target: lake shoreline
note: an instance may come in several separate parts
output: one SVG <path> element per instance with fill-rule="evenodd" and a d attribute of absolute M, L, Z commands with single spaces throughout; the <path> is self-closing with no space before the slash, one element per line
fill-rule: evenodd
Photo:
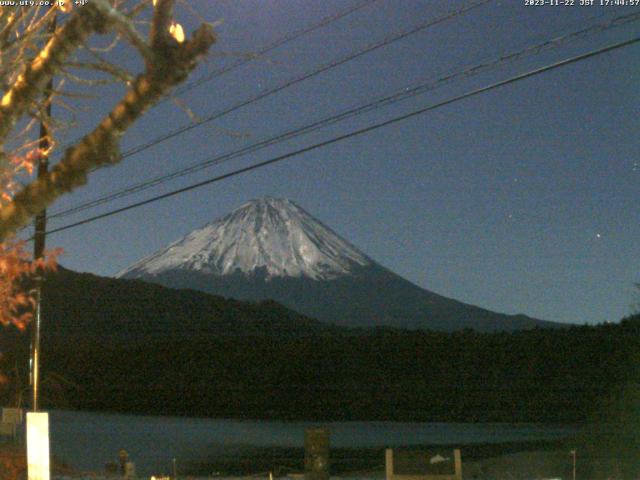
<path fill-rule="evenodd" d="M 290 473 L 298 473 L 304 471 L 304 449 L 300 447 L 244 447 L 237 451 L 213 458 L 190 462 L 181 467 L 182 474 L 192 476 L 241 476 L 265 474 L 271 472 L 276 476 L 285 476 Z M 434 444 L 412 445 L 405 447 L 417 450 L 446 451 L 457 447 L 461 450 L 463 463 L 476 463 L 502 456 L 521 452 L 536 451 L 553 451 L 563 448 L 568 439 L 472 444 L 454 444 L 450 445 Z M 376 476 L 384 474 L 385 447 L 375 447 L 371 448 L 330 448 L 330 471 L 332 475 L 343 476 L 354 476 L 358 475 Z"/>
<path fill-rule="evenodd" d="M 304 432 L 307 428 L 321 426 L 329 429 L 331 450 L 332 474 L 342 474 L 361 470 L 384 469 L 384 447 L 424 447 L 443 448 L 447 446 L 461 448 L 465 459 L 479 459 L 516 451 L 550 448 L 559 440 L 576 434 L 579 430 L 578 425 L 495 424 L 462 424 L 402 422 L 332 422 L 326 423 L 304 422 L 248 421 L 178 417 L 165 417 L 91 413 L 80 411 L 50 411 L 51 452 L 60 462 L 73 466 L 77 471 L 100 472 L 108 462 L 117 462 L 120 449 L 126 450 L 139 475 L 148 476 L 172 473 L 172 461 L 176 459 L 179 474 L 206 477 L 214 473 L 239 476 L 268 472 L 285 473 L 302 471 L 304 455 Z"/>

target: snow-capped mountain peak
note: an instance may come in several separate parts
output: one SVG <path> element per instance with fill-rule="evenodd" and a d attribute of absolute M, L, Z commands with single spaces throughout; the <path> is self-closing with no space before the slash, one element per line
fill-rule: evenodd
<path fill-rule="evenodd" d="M 150 275 L 155 276 L 171 270 L 182 270 L 223 276 L 239 271 L 248 275 L 263 272 L 268 278 L 279 277 L 305 277 L 317 280 L 325 280 L 351 274 L 357 268 L 374 264 L 369 258 L 290 200 L 268 197 L 247 202 L 231 213 L 190 233 L 178 241 L 140 261 L 119 273 L 118 277 L 137 277 Z"/>

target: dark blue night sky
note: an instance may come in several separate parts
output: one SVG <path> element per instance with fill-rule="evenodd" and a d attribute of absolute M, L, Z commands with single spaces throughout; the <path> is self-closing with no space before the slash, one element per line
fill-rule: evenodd
<path fill-rule="evenodd" d="M 459 300 L 498 311 L 572 323 L 615 321 L 630 313 L 640 297 L 633 284 L 640 281 L 640 121 L 640 44 L 634 44 L 478 95 L 384 128 L 228 180 L 50 236 L 48 245 L 66 249 L 60 263 L 75 270 L 111 275 L 146 255 L 253 198 L 269 195 L 292 199 L 374 259 L 422 287 Z M 120 165 L 95 173 L 86 187 L 54 204 L 51 214 L 158 175 L 171 172 L 382 97 L 485 64 L 532 46 L 598 25 L 587 33 L 474 74 L 459 76 L 436 89 L 159 186 L 71 216 L 50 220 L 51 229 L 431 105 L 510 77 L 640 35 L 640 21 L 610 22 L 616 18 L 640 13 L 640 6 L 549 6 L 525 6 L 525 0 L 491 1 L 306 80 L 129 158 Z M 207 82 L 178 97 L 199 117 L 205 117 L 389 37 L 475 3 L 462 1 L 376 0 L 340 19 Z M 194 80 L 249 57 L 277 39 L 364 2 L 342 0 L 191 0 L 179 9 L 180 19 L 188 31 L 202 19 L 220 23 L 213 56 L 192 75 Z M 124 139 L 124 151 L 191 121 L 175 102 L 166 102 L 150 112 Z M 113 104 L 120 92 L 106 88 L 90 111 L 77 113 L 77 126 L 66 135 L 72 139 L 91 127 L 101 110 Z M 113 53 L 126 64 L 133 55 L 124 48 Z"/>

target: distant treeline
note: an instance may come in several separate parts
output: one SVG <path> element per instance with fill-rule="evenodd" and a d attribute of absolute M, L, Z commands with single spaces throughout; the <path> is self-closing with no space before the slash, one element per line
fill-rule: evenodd
<path fill-rule="evenodd" d="M 537 330 L 509 333 L 480 334 L 469 331 L 457 333 L 414 332 L 379 329 L 368 332 L 327 331 L 293 335 L 238 335 L 208 334 L 123 342 L 119 337 L 105 337 L 100 341 L 78 337 L 45 342 L 43 360 L 45 375 L 64 380 L 44 382 L 51 391 L 43 395 L 74 408 L 152 414 L 229 417 L 343 420 L 490 421 L 577 422 L 602 415 L 627 387 L 637 382 L 640 348 L 640 317 L 636 316 L 615 324 L 570 327 L 564 330 Z"/>
<path fill-rule="evenodd" d="M 614 324 L 500 333 L 403 331 L 388 328 L 354 329 L 324 325 L 270 301 L 254 304 L 226 299 L 191 290 L 175 290 L 134 280 L 111 279 L 63 270 L 48 278 L 44 288 L 42 350 L 42 402 L 48 407 L 115 411 L 148 414 L 285 419 L 575 422 L 610 415 L 627 415 L 629 405 L 640 403 L 640 314 Z M 0 385 L 3 404 L 27 403 L 28 396 L 28 336 L 3 327 L 0 331 L 0 371 L 8 380 Z"/>

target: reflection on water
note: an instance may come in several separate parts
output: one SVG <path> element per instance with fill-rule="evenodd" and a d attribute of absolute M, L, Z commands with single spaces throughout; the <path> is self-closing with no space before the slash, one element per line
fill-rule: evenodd
<path fill-rule="evenodd" d="M 101 472 L 107 462 L 116 462 L 119 449 L 126 449 L 131 460 L 135 462 L 138 476 L 171 472 L 173 457 L 178 463 L 224 455 L 250 447 L 302 447 L 305 428 L 320 424 L 312 422 L 252 421 L 221 419 L 140 416 L 64 411 L 52 411 L 50 415 L 51 451 L 54 456 L 79 470 Z M 330 428 L 332 448 L 357 448 L 428 444 L 461 444 L 541 440 L 558 438 L 576 432 L 574 427 L 549 425 L 492 423 L 487 424 L 386 422 L 325 422 L 321 425 Z"/>

